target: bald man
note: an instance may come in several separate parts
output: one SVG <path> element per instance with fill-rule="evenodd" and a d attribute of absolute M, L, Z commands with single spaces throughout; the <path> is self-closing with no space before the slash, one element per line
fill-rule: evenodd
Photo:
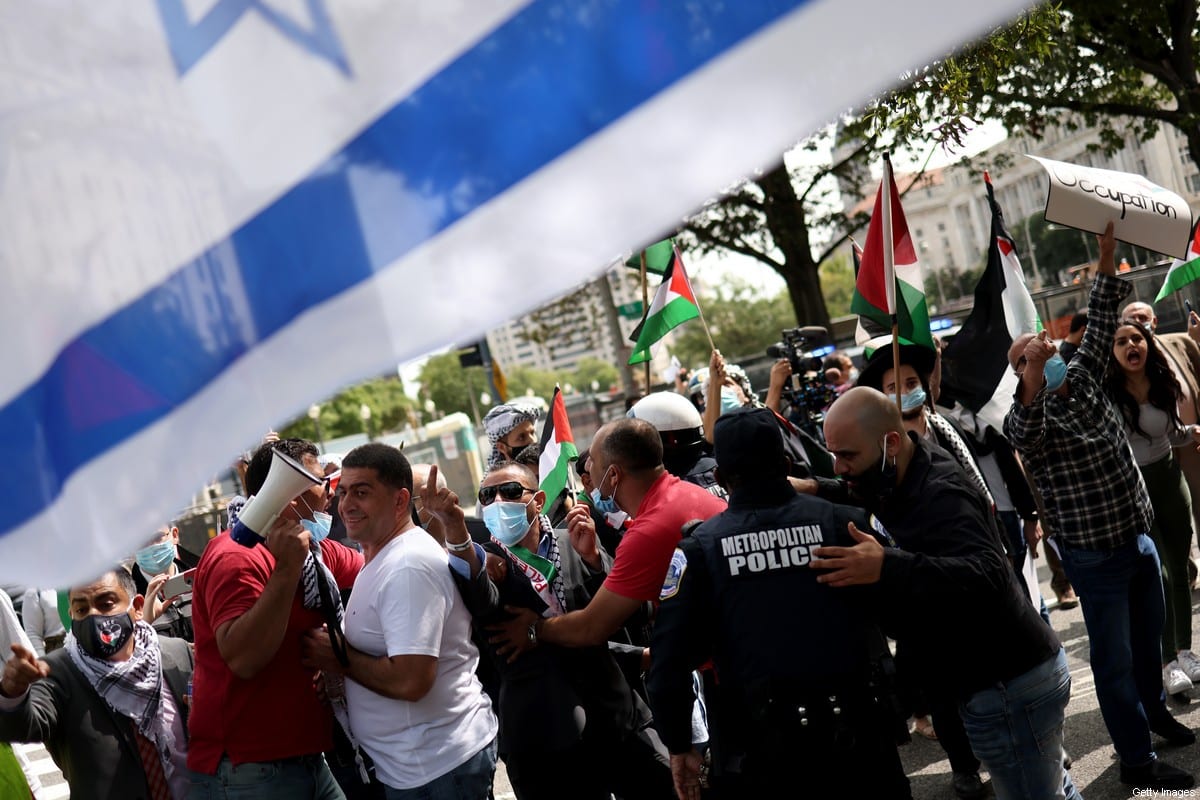
<path fill-rule="evenodd" d="M 1119 301 L 1129 293 L 1130 285 L 1116 277 L 1112 223 L 1100 238 L 1099 272 L 1089 294 L 1087 329 L 1078 351 L 1067 365 L 1045 333 L 1019 336 L 1010 349 L 1009 362 L 1019 379 L 1014 403 L 1005 420 L 1005 434 L 1020 453 L 1028 473 L 1043 498 L 1051 531 L 1067 575 L 1080 597 L 1090 642 L 1090 659 L 1101 712 L 1120 759 L 1120 780 L 1142 789 L 1179 790 L 1193 787 L 1193 776 L 1157 760 L 1150 733 L 1156 733 L 1174 744 L 1193 744 L 1196 735 L 1172 717 L 1166 707 L 1161 673 L 1160 642 L 1165 612 L 1158 554 L 1148 534 L 1153 515 L 1146 488 L 1134 460 L 1121 414 L 1103 390 L 1103 378 L 1112 350 Z"/>
<path fill-rule="evenodd" d="M 971 746 L 989 771 L 998 797 L 1080 798 L 1062 763 L 1062 725 L 1070 692 L 1070 676 L 1065 655 L 1054 631 L 1044 624 L 1016 582 L 989 504 L 950 455 L 905 430 L 897 405 L 875 389 L 856 386 L 833 403 L 823 427 L 836 472 L 850 493 L 839 498 L 832 483 L 822 482 L 822 493 L 832 499 L 855 500 L 873 514 L 896 544 L 888 548 L 850 526 L 855 547 L 816 547 L 812 568 L 828 571 L 818 579 L 834 587 L 879 583 L 881 605 L 891 618 L 887 625 L 920 674 L 955 695 Z"/>

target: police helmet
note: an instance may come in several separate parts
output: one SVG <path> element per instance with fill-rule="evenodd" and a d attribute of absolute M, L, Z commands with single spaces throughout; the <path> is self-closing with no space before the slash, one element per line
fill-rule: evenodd
<path fill-rule="evenodd" d="M 627 413 L 627 417 L 645 420 L 658 430 L 665 446 L 688 446 L 700 443 L 701 437 L 702 418 L 693 403 L 678 393 L 667 391 L 652 393 L 638 401 Z"/>

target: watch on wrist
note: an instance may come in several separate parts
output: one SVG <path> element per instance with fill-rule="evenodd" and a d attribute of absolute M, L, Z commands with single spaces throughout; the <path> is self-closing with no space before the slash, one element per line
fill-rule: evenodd
<path fill-rule="evenodd" d="M 537 622 L 535 621 L 528 626 L 527 633 L 528 641 L 530 645 L 537 645 L 538 641 L 537 630 Z"/>

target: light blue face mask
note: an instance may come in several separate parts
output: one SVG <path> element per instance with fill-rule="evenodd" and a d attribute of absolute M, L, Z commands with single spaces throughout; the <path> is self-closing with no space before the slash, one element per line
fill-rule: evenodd
<path fill-rule="evenodd" d="M 742 407 L 742 404 L 738 398 L 736 391 L 734 389 L 726 387 L 721 389 L 720 396 L 721 413 L 723 414 Z"/>
<path fill-rule="evenodd" d="M 1045 389 L 1049 392 L 1053 392 L 1059 389 L 1063 384 L 1067 375 L 1067 364 L 1059 353 L 1056 353 L 1048 359 L 1043 368 L 1043 373 L 1046 383 Z"/>
<path fill-rule="evenodd" d="M 918 387 L 913 390 L 901 396 L 901 408 L 904 413 L 915 409 L 925 404 L 927 397 L 926 391 L 922 387 Z"/>
<path fill-rule="evenodd" d="M 607 497 L 603 497 L 600 488 L 607 476 L 611 466 L 606 470 L 600 481 L 592 491 L 591 495 L 595 506 L 597 510 L 606 515 L 617 514 L 622 510 L 617 506 L 615 499 L 615 486 L 613 494 Z"/>
<path fill-rule="evenodd" d="M 483 507 L 482 518 L 491 535 L 506 547 L 511 547 L 520 543 L 529 531 L 531 523 L 527 515 L 528 503 L 511 502 L 497 500 Z"/>
<path fill-rule="evenodd" d="M 325 512 L 314 512 L 314 520 L 301 519 L 300 523 L 303 528 L 310 533 L 311 540 L 315 543 L 319 543 L 329 535 L 332 521 L 332 516 Z"/>
<path fill-rule="evenodd" d="M 169 540 L 148 546 L 137 551 L 135 557 L 138 565 L 144 574 L 150 576 L 159 575 L 167 571 L 175 557 L 175 546 L 173 541 Z"/>

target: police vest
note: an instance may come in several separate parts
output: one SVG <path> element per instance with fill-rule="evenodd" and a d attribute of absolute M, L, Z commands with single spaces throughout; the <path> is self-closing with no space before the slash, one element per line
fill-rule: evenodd
<path fill-rule="evenodd" d="M 714 623 L 719 633 L 714 659 L 721 682 L 761 686 L 776 682 L 821 690 L 836 687 L 870 673 L 866 641 L 866 623 L 861 602 L 871 590 L 833 588 L 817 582 L 818 572 L 809 566 L 815 547 L 853 543 L 845 531 L 848 520 L 854 519 L 861 530 L 869 530 L 861 512 L 804 495 L 797 495 L 775 507 L 735 507 L 698 527 L 693 533 L 711 580 Z"/>

